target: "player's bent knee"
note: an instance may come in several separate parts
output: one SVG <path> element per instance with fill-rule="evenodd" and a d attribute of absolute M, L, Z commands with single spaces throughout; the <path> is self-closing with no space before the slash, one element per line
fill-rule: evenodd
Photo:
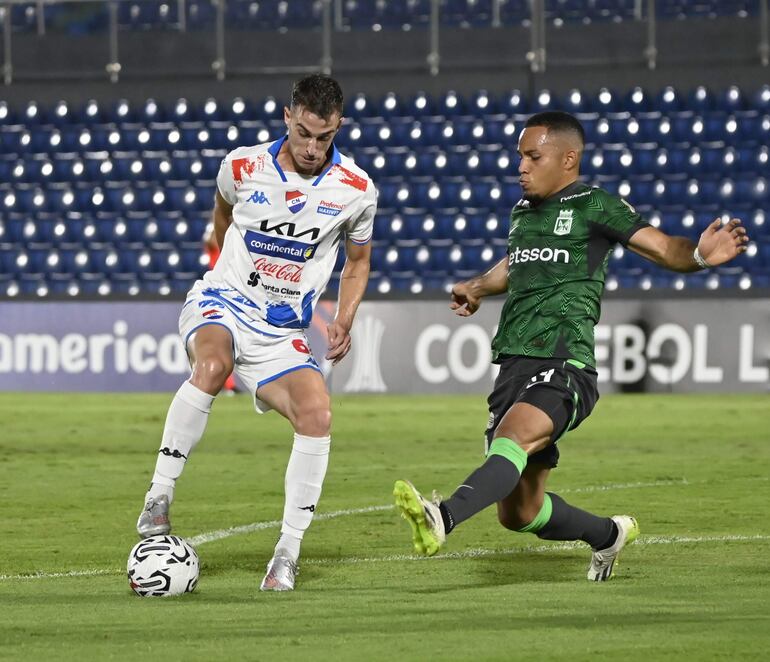
<path fill-rule="evenodd" d="M 498 520 L 502 526 L 509 530 L 518 532 L 528 526 L 538 515 L 538 510 L 524 506 L 516 509 L 498 509 Z"/>
<path fill-rule="evenodd" d="M 523 526 L 521 519 L 514 515 L 509 513 L 498 513 L 498 519 L 499 523 L 505 528 L 512 531 L 516 531 Z"/>
<path fill-rule="evenodd" d="M 549 494 L 545 493 L 539 509 L 535 507 L 536 500 L 528 500 L 518 504 L 512 509 L 508 509 L 507 513 L 508 517 L 503 525 L 508 529 L 523 533 L 532 533 L 540 536 L 540 532 L 543 528 L 550 520 L 552 515 L 553 509 L 552 501 Z M 504 508 L 500 507 L 499 511 L 502 523 L 502 516 Z"/>
<path fill-rule="evenodd" d="M 295 413 L 294 428 L 300 434 L 319 437 L 328 435 L 331 428 L 331 412 L 328 405 L 305 405 Z"/>
<path fill-rule="evenodd" d="M 231 373 L 233 368 L 232 361 L 224 360 L 217 357 L 206 357 L 196 361 L 193 370 L 193 374 L 190 381 L 196 386 L 207 392 L 218 392 L 224 384 L 227 378 Z"/>

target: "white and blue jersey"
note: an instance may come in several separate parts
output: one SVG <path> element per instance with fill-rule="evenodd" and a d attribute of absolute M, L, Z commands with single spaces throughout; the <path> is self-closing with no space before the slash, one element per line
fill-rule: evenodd
<path fill-rule="evenodd" d="M 376 204 L 376 189 L 368 175 L 334 147 L 330 164 L 321 174 L 311 177 L 284 171 L 277 162 L 277 155 L 286 137 L 274 142 L 239 148 L 229 153 L 223 161 L 217 179 L 217 187 L 222 197 L 233 206 L 232 222 L 227 230 L 218 262 L 193 288 L 230 309 L 246 326 L 266 335 L 281 336 L 309 326 L 314 308 L 327 284 L 335 265 L 340 242 L 344 237 L 360 245 L 371 241 Z"/>

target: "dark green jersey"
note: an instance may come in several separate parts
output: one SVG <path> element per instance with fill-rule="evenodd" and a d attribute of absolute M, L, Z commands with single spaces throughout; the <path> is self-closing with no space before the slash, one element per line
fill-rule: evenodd
<path fill-rule="evenodd" d="M 600 300 L 603 292 L 610 249 L 618 242 L 625 246 L 636 231 L 649 225 L 624 200 L 603 190 L 575 182 L 558 193 L 534 205 L 522 200 L 512 210 L 508 244 L 508 297 L 503 308 L 497 333 L 492 344 L 495 361 L 501 355 L 523 355 L 533 357 L 572 359 L 594 367 L 594 327 L 600 318 Z"/>

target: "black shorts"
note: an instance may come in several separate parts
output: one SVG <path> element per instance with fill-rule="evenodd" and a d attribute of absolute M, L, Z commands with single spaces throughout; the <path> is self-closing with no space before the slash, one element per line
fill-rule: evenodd
<path fill-rule="evenodd" d="M 554 431 L 548 446 L 529 457 L 528 462 L 544 464 L 552 468 L 557 466 L 559 453 L 556 443 L 564 433 L 577 427 L 592 411 L 599 397 L 596 371 L 590 367 L 580 368 L 562 359 L 553 359 L 517 356 L 500 358 L 501 368 L 488 399 L 490 417 L 485 435 L 487 451 L 493 439 L 496 428 L 504 415 L 515 403 L 524 402 L 534 406 L 546 413 L 553 421 Z"/>

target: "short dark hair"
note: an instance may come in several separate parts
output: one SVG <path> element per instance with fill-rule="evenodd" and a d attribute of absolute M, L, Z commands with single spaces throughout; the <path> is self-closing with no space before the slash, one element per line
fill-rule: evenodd
<path fill-rule="evenodd" d="M 320 117 L 327 119 L 336 112 L 341 116 L 343 111 L 343 94 L 339 83 L 331 77 L 321 74 L 312 74 L 294 82 L 291 98 L 291 107 L 293 108 L 301 106 Z"/>
<path fill-rule="evenodd" d="M 580 139 L 581 145 L 585 145 L 585 132 L 579 120 L 572 115 L 562 111 L 544 111 L 531 116 L 525 123 L 525 128 L 530 127 L 546 127 L 549 131 L 562 132 L 570 132 L 576 134 Z"/>

